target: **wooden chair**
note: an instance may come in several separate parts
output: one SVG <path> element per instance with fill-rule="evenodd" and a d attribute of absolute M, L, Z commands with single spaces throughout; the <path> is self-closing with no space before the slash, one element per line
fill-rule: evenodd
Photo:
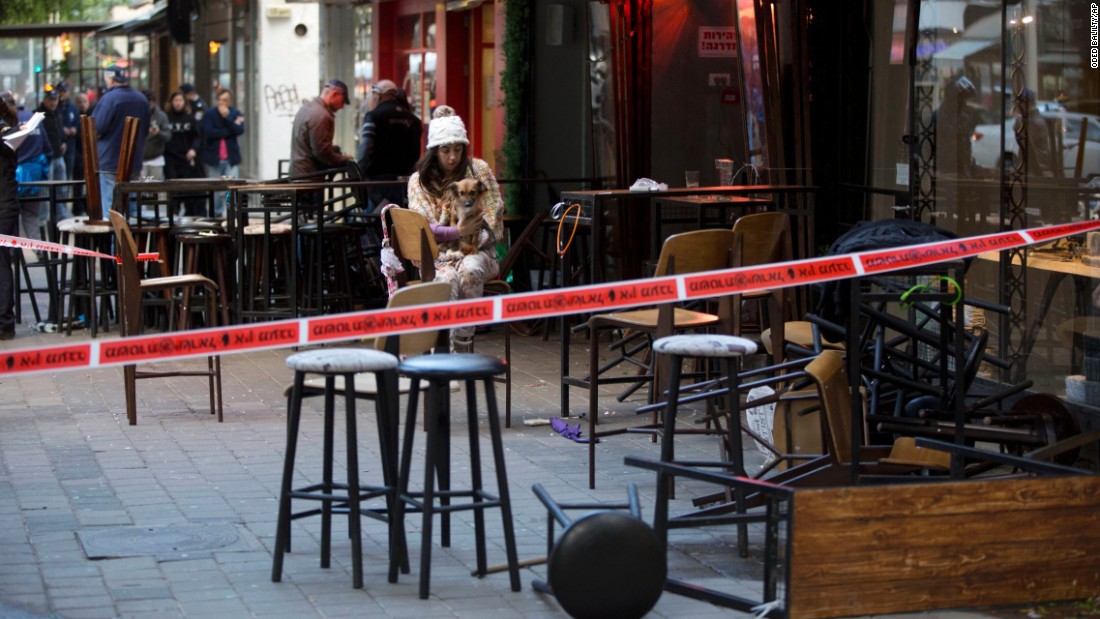
<path fill-rule="evenodd" d="M 608 384 L 648 382 L 651 386 L 649 401 L 653 400 L 660 380 L 658 368 L 648 361 L 622 355 L 601 367 L 599 359 L 599 337 L 602 332 L 613 329 L 630 331 L 627 336 L 613 343 L 612 347 L 625 347 L 628 338 L 644 338 L 645 342 L 632 346 L 639 353 L 644 353 L 649 341 L 678 332 L 714 328 L 728 334 L 732 328 L 732 309 L 731 296 L 718 300 L 721 309 L 715 314 L 683 308 L 648 308 L 593 315 L 588 322 L 590 337 L 588 374 L 580 377 L 565 376 L 569 363 L 568 346 L 563 346 L 561 410 L 564 417 L 569 413 L 568 387 L 588 388 L 589 399 L 588 416 L 589 486 L 595 488 L 595 439 L 627 432 L 630 428 L 622 427 L 597 431 L 599 386 Z M 655 276 L 663 276 L 723 269 L 730 267 L 735 247 L 735 234 L 729 229 L 708 229 L 673 235 L 664 241 Z M 645 368 L 646 374 L 600 377 L 622 362 Z"/>
<path fill-rule="evenodd" d="M 737 219 L 733 226 L 733 232 L 739 241 L 740 250 L 735 257 L 735 266 L 751 266 L 792 260 L 792 244 L 789 217 L 786 213 L 767 212 L 747 215 Z M 789 295 L 787 289 L 776 289 L 756 292 L 734 298 L 735 307 L 740 307 L 740 299 L 766 306 L 770 331 L 771 342 L 767 345 L 776 363 L 782 362 L 784 355 L 784 323 L 787 319 L 787 312 Z M 733 335 L 742 335 L 744 327 L 741 310 L 734 313 Z M 755 327 L 762 337 L 764 328 L 762 324 Z"/>
<path fill-rule="evenodd" d="M 121 260 L 119 267 L 119 312 L 121 337 L 139 335 L 142 330 L 142 302 L 146 292 L 174 291 L 197 287 L 203 289 L 206 303 L 206 319 L 208 324 L 216 325 L 218 320 L 217 305 L 218 287 L 212 280 L 200 275 L 183 275 L 142 279 L 136 262 L 137 248 L 126 219 L 121 213 L 113 210 L 109 213 L 114 231 L 119 256 Z M 207 368 L 203 370 L 139 371 L 134 364 L 123 366 L 124 374 L 127 414 L 130 425 L 137 425 L 136 379 L 184 376 L 204 376 L 208 378 L 211 415 L 217 413 L 219 423 L 223 420 L 220 356 L 207 356 Z M 179 320 L 181 328 L 186 329 L 190 312 L 188 307 L 180 307 Z"/>
<path fill-rule="evenodd" d="M 99 181 L 99 167 L 97 145 L 97 139 L 94 120 L 91 116 L 81 115 L 81 144 L 85 175 L 85 188 L 86 210 L 90 220 L 94 222 L 103 220 L 101 193 Z"/>
<path fill-rule="evenodd" d="M 403 281 L 403 286 L 421 282 L 430 282 L 435 280 L 434 260 L 439 256 L 439 249 L 426 218 L 421 214 L 406 208 L 394 207 L 386 212 L 391 221 L 382 223 L 390 226 L 391 240 L 396 255 L 403 260 L 419 262 L 420 279 Z M 511 407 L 511 328 L 505 330 L 505 356 L 506 374 L 495 381 L 505 383 L 505 427 L 510 429 Z M 491 280 L 485 283 L 484 296 L 511 294 L 511 286 L 503 280 Z"/>
<path fill-rule="evenodd" d="M 845 367 L 844 353 L 836 350 L 825 350 L 806 366 L 805 371 L 813 380 L 818 388 L 831 460 L 833 465 L 846 468 L 856 465 L 860 467 L 860 472 L 868 474 L 900 474 L 923 470 L 948 472 L 951 465 L 951 455 L 947 452 L 915 446 L 913 437 L 900 437 L 891 445 L 867 446 L 862 444 L 859 449 L 859 462 L 852 463 L 852 407 L 850 385 Z"/>

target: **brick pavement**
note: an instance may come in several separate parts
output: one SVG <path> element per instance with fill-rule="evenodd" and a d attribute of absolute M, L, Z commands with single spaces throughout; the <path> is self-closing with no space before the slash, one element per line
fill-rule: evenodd
<path fill-rule="evenodd" d="M 127 426 L 120 368 L 0 378 L 0 519 L 0 617 L 334 617 L 362 615 L 396 617 L 564 617 L 554 600 L 531 590 L 530 581 L 544 575 L 545 565 L 522 569 L 523 592 L 511 592 L 506 572 L 479 579 L 469 576 L 474 564 L 472 521 L 465 511 L 455 517 L 453 547 L 434 549 L 430 600 L 417 599 L 418 517 L 407 519 L 413 572 L 394 584 L 386 583 L 385 530 L 380 523 L 364 520 L 365 588 L 352 590 L 345 519 L 334 518 L 333 566 L 327 570 L 318 569 L 319 518 L 294 522 L 294 553 L 287 556 L 282 583 L 271 583 L 270 570 L 285 433 L 285 388 L 291 379 L 283 350 L 224 357 L 225 422 L 220 424 L 205 411 L 206 386 L 195 377 L 140 381 L 138 426 Z M 522 420 L 558 416 L 558 342 L 514 336 L 513 427 L 504 434 L 520 559 L 545 555 L 546 513 L 529 488 L 538 481 L 559 501 L 622 501 L 625 483 L 638 483 L 647 519 L 651 516 L 653 475 L 622 465 L 624 454 L 657 454 L 657 446 L 641 435 L 616 435 L 599 444 L 597 490 L 587 490 L 586 447 L 558 436 L 548 427 L 526 427 Z M 235 526 L 246 549 L 87 560 L 78 536 L 118 527 L 162 527 L 197 524 Z M 762 532 L 752 529 L 752 557 L 739 560 L 725 531 L 695 530 L 673 532 L 669 569 L 684 577 L 724 587 L 743 595 L 757 595 Z M 316 478 L 319 459 L 320 401 L 306 400 L 298 460 L 298 482 Z M 735 612 L 665 593 L 651 617 L 699 618 L 740 615 Z M 0 350 L 69 342 L 87 335 L 35 334 L 21 325 L 16 341 L 0 343 Z M 373 423 L 360 423 L 360 463 L 368 476 L 377 462 Z M 619 405 L 610 394 L 601 402 L 602 420 L 612 424 L 627 419 L 639 396 Z M 716 445 L 705 437 L 685 437 L 678 448 L 684 457 L 713 457 Z M 489 515 L 489 563 L 504 562 L 497 517 Z M 479 352 L 502 353 L 500 334 L 479 335 Z M 985 617 L 1000 613 L 938 612 L 937 617 Z M 455 429 L 452 450 L 464 455 L 464 429 Z M 573 409 L 582 410 L 586 399 L 574 390 Z M 582 340 L 571 358 L 586 360 Z M 677 493 L 686 508 L 691 492 Z M 456 486 L 464 472 L 454 471 Z"/>

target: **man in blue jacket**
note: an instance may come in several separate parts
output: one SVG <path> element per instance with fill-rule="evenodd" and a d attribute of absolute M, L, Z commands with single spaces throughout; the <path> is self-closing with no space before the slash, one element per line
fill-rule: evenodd
<path fill-rule="evenodd" d="M 44 192 L 41 187 L 34 187 L 23 184 L 32 182 L 48 180 L 48 163 L 53 151 L 41 124 L 27 136 L 19 147 L 17 153 L 16 180 L 20 185 L 18 189 L 20 216 L 24 238 L 41 240 L 41 207 L 45 202 L 24 200 L 30 196 L 43 196 Z M 29 122 L 34 113 L 16 105 L 14 94 L 8 90 L 0 94 L 10 108 L 17 111 L 17 122 L 21 126 Z"/>
<path fill-rule="evenodd" d="M 92 114 L 97 135 L 97 146 L 102 203 L 104 214 L 111 209 L 122 140 L 125 117 L 135 117 L 140 119 L 137 137 L 136 151 L 131 171 L 131 180 L 137 180 L 140 176 L 144 144 L 150 125 L 150 110 L 148 101 L 142 93 L 131 88 L 125 70 L 119 66 L 107 69 L 106 80 L 108 89 L 94 107 Z"/>

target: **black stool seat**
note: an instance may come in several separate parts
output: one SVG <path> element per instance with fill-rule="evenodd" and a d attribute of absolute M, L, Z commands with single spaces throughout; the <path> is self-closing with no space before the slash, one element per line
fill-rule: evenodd
<path fill-rule="evenodd" d="M 351 225 L 336 223 L 326 223 L 323 227 L 325 234 L 349 233 L 355 230 Z M 317 223 L 302 224 L 298 229 L 300 234 L 314 234 L 318 232 L 319 227 Z"/>
<path fill-rule="evenodd" d="M 172 229 L 172 234 L 177 235 L 194 234 L 198 234 L 206 232 L 220 232 L 224 229 L 219 223 L 196 221 L 176 224 Z"/>
<path fill-rule="evenodd" d="M 287 439 L 273 559 L 272 582 L 281 581 L 284 554 L 291 551 L 291 520 L 317 515 L 321 515 L 321 568 L 330 567 L 332 513 L 347 514 L 352 554 L 353 587 L 363 588 L 363 574 L 360 517 L 367 516 L 387 523 L 390 543 L 390 565 L 405 559 L 404 529 L 396 523 L 401 510 L 395 507 L 397 484 L 397 378 L 394 370 L 399 362 L 396 356 L 385 352 L 367 349 L 319 349 L 293 354 L 286 359 L 287 367 L 295 371 L 294 384 L 288 401 Z M 325 376 L 322 479 L 320 483 L 292 489 L 305 378 L 309 372 Z M 362 372 L 373 372 L 378 390 L 375 399 L 382 477 L 381 484 L 361 484 L 359 477 L 355 375 Z M 333 482 L 334 427 L 336 386 L 336 377 L 343 377 L 346 414 L 347 483 Z M 319 501 L 322 507 L 296 512 L 292 510 L 292 499 Z M 370 509 L 361 506 L 362 501 L 384 497 L 386 507 Z"/>
<path fill-rule="evenodd" d="M 410 394 L 401 457 L 396 519 L 401 525 L 406 504 L 422 513 L 419 597 L 426 600 L 429 596 L 430 570 L 434 515 L 440 514 L 441 546 L 450 546 L 450 514 L 465 509 L 474 512 L 476 575 L 483 577 L 488 574 L 484 509 L 500 509 L 508 568 L 513 592 L 521 590 L 501 428 L 492 378 L 507 371 L 507 365 L 495 357 L 469 353 L 425 355 L 405 360 L 397 368 L 398 373 L 411 379 Z M 450 437 L 451 402 L 450 384 L 452 380 L 464 381 L 465 393 L 470 482 L 469 488 L 457 489 L 451 487 L 451 460 Z M 417 414 L 417 405 L 421 379 L 428 382 L 424 421 L 427 436 L 424 460 L 424 482 L 421 491 L 409 491 L 409 483 Z M 485 410 L 496 480 L 496 495 L 490 494 L 483 486 L 478 413 L 476 393 L 479 380 L 484 388 Z M 404 553 L 391 553 L 390 580 L 396 580 L 398 564 Z"/>
<path fill-rule="evenodd" d="M 398 368 L 399 374 L 429 380 L 473 380 L 489 378 L 506 372 L 507 367 L 503 361 L 496 357 L 480 354 L 436 354 L 414 357 L 401 362 Z"/>

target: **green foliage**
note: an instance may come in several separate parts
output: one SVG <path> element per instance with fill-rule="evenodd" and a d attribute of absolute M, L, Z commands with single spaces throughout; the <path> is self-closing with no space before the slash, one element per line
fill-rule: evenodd
<path fill-rule="evenodd" d="M 109 9 L 114 5 L 119 4 L 121 0 L 3 0 L 0 4 L 0 24 L 12 25 L 23 24 L 39 24 L 59 22 L 107 21 Z"/>
<path fill-rule="evenodd" d="M 531 17 L 530 4 L 527 0 L 505 0 L 505 24 L 503 46 L 505 65 L 501 78 L 503 96 L 505 136 L 501 149 L 504 161 L 503 178 L 523 178 L 525 152 L 524 143 L 525 135 L 521 127 L 530 76 L 528 37 Z M 505 205 L 507 213 L 520 214 L 523 210 L 518 186 L 514 186 L 514 190 L 508 191 Z"/>

